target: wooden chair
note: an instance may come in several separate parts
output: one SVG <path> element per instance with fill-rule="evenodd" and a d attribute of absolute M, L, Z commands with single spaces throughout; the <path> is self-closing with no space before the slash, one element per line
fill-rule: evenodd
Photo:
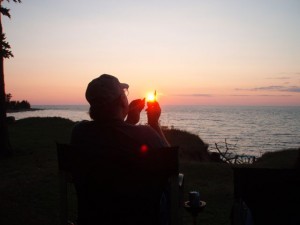
<path fill-rule="evenodd" d="M 108 153 L 100 156 L 91 155 L 90 157 L 82 157 L 82 153 L 78 154 L 78 150 L 67 144 L 61 144 L 57 143 L 57 150 L 60 185 L 60 217 L 61 225 L 68 225 L 70 207 L 68 205 L 70 194 L 70 186 L 75 186 L 78 205 L 78 211 L 79 221 L 87 221 L 82 224 L 106 224 L 99 215 L 97 223 L 95 216 L 90 216 L 102 212 L 106 215 L 111 214 L 111 220 L 107 224 L 127 224 L 120 217 L 128 217 L 132 219 L 131 224 L 151 224 L 156 223 L 158 218 L 152 218 L 159 215 L 159 199 L 156 199 L 164 187 L 167 194 L 167 200 L 169 220 L 171 225 L 178 225 L 182 224 L 183 191 L 183 174 L 179 174 L 178 167 L 178 147 L 173 147 L 163 148 L 156 151 L 151 150 L 136 152 L 133 154 L 122 155 L 110 154 L 112 151 L 105 151 Z M 91 217 L 91 221 L 88 221 L 87 217 Z M 169 181 L 166 186 L 165 180 Z"/>
<path fill-rule="evenodd" d="M 243 225 L 247 224 L 251 221 L 256 225 L 263 225 L 267 224 L 278 225 L 295 225 L 300 224 L 300 207 L 299 209 L 300 201 L 300 171 L 295 169 L 277 169 L 255 168 L 234 168 L 234 196 L 235 202 L 232 213 L 232 225 Z"/>

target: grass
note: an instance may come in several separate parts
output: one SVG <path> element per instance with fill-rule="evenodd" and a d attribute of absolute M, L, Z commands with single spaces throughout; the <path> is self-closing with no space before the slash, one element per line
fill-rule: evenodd
<path fill-rule="evenodd" d="M 207 202 L 207 205 L 204 211 L 198 216 L 198 220 L 199 224 L 208 224 L 212 225 L 223 224 L 230 224 L 230 212 L 233 201 L 233 173 L 231 169 L 228 164 L 209 163 L 189 162 L 185 162 L 180 164 L 180 170 L 185 176 L 185 199 L 188 199 L 188 191 L 199 191 L 201 198 Z M 184 224 L 192 224 L 192 219 L 190 215 L 185 212 L 183 216 L 183 220 Z"/>
<path fill-rule="evenodd" d="M 15 151 L 14 157 L 6 159 L 2 159 L 0 165 L 1 182 L 0 189 L 0 224 L 58 224 L 58 191 L 57 162 L 55 148 L 55 141 L 67 141 L 73 125 L 71 121 L 56 118 L 50 119 L 35 118 L 37 119 L 31 119 L 21 120 L 10 126 L 11 143 Z"/>
<path fill-rule="evenodd" d="M 9 126 L 11 142 L 16 154 L 11 158 L 0 159 L 0 224 L 7 225 L 15 225 L 19 224 L 28 225 L 50 225 L 58 224 L 59 220 L 59 203 L 58 180 L 58 173 L 55 142 L 69 142 L 71 132 L 74 122 L 65 119 L 57 118 L 31 118 L 17 121 Z M 231 168 L 226 164 L 190 161 L 186 160 L 198 149 L 202 149 L 203 145 L 197 138 L 187 132 L 175 131 L 165 131 L 171 143 L 171 144 L 183 146 L 181 152 L 182 160 L 180 164 L 180 170 L 185 176 L 185 199 L 187 199 L 188 192 L 195 190 L 200 192 L 201 198 L 207 202 L 207 207 L 198 218 L 199 224 L 224 225 L 230 224 L 230 214 L 233 198 L 233 176 Z M 184 225 L 192 224 L 192 218 L 186 211 L 183 216 Z M 270 160 L 267 156 L 259 165 L 273 164 L 275 159 Z M 285 156 L 280 155 L 280 161 Z M 183 157 L 186 153 L 189 157 Z M 190 153 L 188 149 L 192 149 Z"/>

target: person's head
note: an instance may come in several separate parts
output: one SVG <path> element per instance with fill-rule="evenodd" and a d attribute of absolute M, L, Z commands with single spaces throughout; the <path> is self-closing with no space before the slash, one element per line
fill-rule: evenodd
<path fill-rule="evenodd" d="M 124 83 L 120 83 L 116 77 L 107 74 L 103 74 L 89 83 L 85 94 L 86 98 L 90 105 L 90 117 L 94 120 L 119 119 L 124 119 L 128 112 L 128 100 L 125 92 L 129 87 L 129 85 Z"/>

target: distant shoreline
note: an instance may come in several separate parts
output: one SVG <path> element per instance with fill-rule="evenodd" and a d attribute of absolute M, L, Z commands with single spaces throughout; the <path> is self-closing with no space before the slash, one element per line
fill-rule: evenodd
<path fill-rule="evenodd" d="M 15 110 L 9 109 L 8 108 L 7 113 L 16 113 L 21 112 L 34 111 L 43 110 L 45 109 L 37 108 L 32 108 L 28 109 L 21 109 Z"/>

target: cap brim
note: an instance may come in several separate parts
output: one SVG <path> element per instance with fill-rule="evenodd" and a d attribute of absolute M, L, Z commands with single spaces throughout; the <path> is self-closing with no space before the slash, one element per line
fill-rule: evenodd
<path fill-rule="evenodd" d="M 129 87 L 129 85 L 125 83 L 120 83 L 120 87 L 123 89 L 128 89 Z"/>

